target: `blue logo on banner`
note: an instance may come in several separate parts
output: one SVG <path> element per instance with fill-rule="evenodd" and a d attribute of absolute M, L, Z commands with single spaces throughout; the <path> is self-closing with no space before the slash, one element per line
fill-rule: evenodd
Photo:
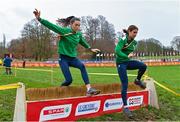
<path fill-rule="evenodd" d="M 121 102 L 116 102 L 108 103 L 108 101 L 105 105 L 106 108 L 107 106 L 107 108 L 111 106 L 120 105 L 123 103 Z"/>
<path fill-rule="evenodd" d="M 82 105 L 78 107 L 78 112 L 81 112 L 95 110 L 95 112 L 98 108 L 94 105 L 96 104 L 85 104 L 87 105 Z"/>

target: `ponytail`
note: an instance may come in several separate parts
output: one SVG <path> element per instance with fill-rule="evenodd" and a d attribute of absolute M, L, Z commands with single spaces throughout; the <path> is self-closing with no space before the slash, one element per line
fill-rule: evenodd
<path fill-rule="evenodd" d="M 75 22 L 73 21 L 80 21 L 80 19 L 74 16 L 70 16 L 66 18 L 60 18 L 62 19 L 58 18 L 57 23 L 58 21 L 58 24 L 65 26 L 65 27 L 73 23 Z"/>
<path fill-rule="evenodd" d="M 123 29 L 123 32 L 127 35 L 128 35 L 128 31 L 125 29 Z"/>

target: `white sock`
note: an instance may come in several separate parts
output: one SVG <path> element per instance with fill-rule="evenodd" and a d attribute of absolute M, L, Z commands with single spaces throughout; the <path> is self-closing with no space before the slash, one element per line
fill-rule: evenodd
<path fill-rule="evenodd" d="M 128 105 L 125 105 L 124 108 L 128 108 Z"/>
<path fill-rule="evenodd" d="M 88 86 L 87 91 L 89 91 L 91 87 L 89 87 Z"/>

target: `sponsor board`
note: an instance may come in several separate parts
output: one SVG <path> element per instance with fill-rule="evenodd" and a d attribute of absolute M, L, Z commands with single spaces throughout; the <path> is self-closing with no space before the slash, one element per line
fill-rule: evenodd
<path fill-rule="evenodd" d="M 122 101 L 121 94 L 119 93 L 115 93 L 113 94 L 104 94 L 96 96 L 88 97 L 81 97 L 69 98 L 52 100 L 40 101 L 27 101 L 27 111 L 26 115 L 27 121 L 74 121 L 80 118 L 95 117 L 105 114 L 117 112 L 121 112 L 123 107 L 123 103 Z M 148 105 L 149 97 L 149 91 L 145 90 L 143 91 L 138 91 L 128 92 L 128 105 L 131 110 L 135 110 L 140 108 L 143 103 L 143 107 Z"/>
<path fill-rule="evenodd" d="M 100 107 L 100 102 L 102 101 L 98 100 L 100 101 L 95 101 L 87 102 L 79 103 L 76 108 L 76 111 L 75 116 L 88 114 L 93 113 L 95 113 L 99 111 Z"/>
<path fill-rule="evenodd" d="M 140 96 L 133 96 L 128 98 L 127 101 L 129 107 L 135 106 L 139 106 L 143 104 L 143 96 L 142 95 Z"/>
<path fill-rule="evenodd" d="M 123 107 L 123 103 L 122 98 L 117 98 L 115 99 L 108 99 L 105 101 L 103 111 L 114 110 L 119 109 Z"/>
<path fill-rule="evenodd" d="M 44 121 L 56 119 L 65 118 L 69 116 L 71 112 L 72 108 L 72 104 L 69 104 L 65 105 L 51 106 L 45 107 L 41 110 L 40 115 L 39 121 Z"/>

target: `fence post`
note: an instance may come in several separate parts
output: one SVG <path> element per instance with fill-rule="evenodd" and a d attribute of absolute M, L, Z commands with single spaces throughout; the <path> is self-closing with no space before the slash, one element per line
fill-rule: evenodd
<path fill-rule="evenodd" d="M 25 91 L 25 87 L 23 83 L 18 83 L 22 86 L 19 88 L 17 88 L 16 97 L 15 107 L 13 121 L 26 121 L 26 102 Z"/>

